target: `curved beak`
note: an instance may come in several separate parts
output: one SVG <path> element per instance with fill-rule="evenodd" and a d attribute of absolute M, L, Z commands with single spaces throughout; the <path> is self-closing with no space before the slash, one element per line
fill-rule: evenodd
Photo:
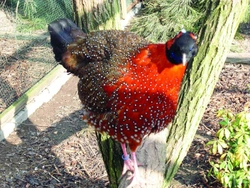
<path fill-rule="evenodd" d="M 184 52 L 182 55 L 182 63 L 184 67 L 187 63 L 186 54 Z"/>

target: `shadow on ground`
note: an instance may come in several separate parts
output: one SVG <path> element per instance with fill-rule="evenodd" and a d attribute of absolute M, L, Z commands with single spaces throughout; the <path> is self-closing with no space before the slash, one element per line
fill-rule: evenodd
<path fill-rule="evenodd" d="M 100 157 L 96 146 L 87 139 L 92 134 L 91 131 L 85 132 L 82 137 L 80 132 L 77 136 L 72 136 L 85 127 L 83 123 L 68 122 L 69 119 L 79 116 L 80 112 L 79 111 L 75 111 L 67 117 L 56 123 L 51 125 L 50 127 L 43 131 L 38 130 L 39 125 L 33 124 L 33 122 L 29 119 L 22 124 L 17 130 L 15 135 L 11 135 L 12 138 L 17 136 L 17 139 L 14 139 L 16 143 L 7 142 L 9 139 L 0 143 L 1 159 L 0 172 L 1 170 L 0 181 L 1 187 L 25 187 L 29 186 L 34 187 L 96 187 L 104 187 L 107 183 L 107 179 L 101 178 L 96 174 L 92 174 L 93 171 L 101 172 L 102 176 L 106 174 L 101 161 L 96 161 L 95 159 Z M 86 158 L 91 159 L 92 160 L 86 160 Z"/>
<path fill-rule="evenodd" d="M 76 85 L 77 79 L 73 77 L 68 84 L 64 86 L 57 96 L 37 110 L 33 115 L 19 126 L 15 132 L 11 134 L 8 138 L 0 143 L 0 187 L 106 187 L 108 182 L 106 173 L 94 134 L 93 130 L 89 129 L 81 119 L 81 106 L 76 91 L 71 89 L 75 87 L 68 88 L 68 85 Z"/>

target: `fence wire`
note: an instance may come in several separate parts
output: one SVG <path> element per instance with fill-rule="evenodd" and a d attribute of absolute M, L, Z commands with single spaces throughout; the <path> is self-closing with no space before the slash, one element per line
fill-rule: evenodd
<path fill-rule="evenodd" d="M 35 84 L 56 66 L 57 64 L 54 59 L 50 45 L 49 36 L 47 30 L 47 24 L 58 18 L 64 17 L 73 18 L 73 6 L 71 0 L 9 0 L 0 2 L 0 114 L 20 97 L 24 93 Z"/>

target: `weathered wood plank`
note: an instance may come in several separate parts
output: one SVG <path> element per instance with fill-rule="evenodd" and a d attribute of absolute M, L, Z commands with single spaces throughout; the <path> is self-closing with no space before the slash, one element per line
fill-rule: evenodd
<path fill-rule="evenodd" d="M 142 144 L 137 150 L 136 154 L 138 161 L 139 165 L 140 163 L 139 169 L 141 178 L 145 180 L 147 182 L 142 184 L 133 186 L 135 188 L 140 188 L 138 187 L 145 188 L 161 188 L 162 186 L 163 181 L 164 177 L 165 165 L 164 167 L 166 156 L 166 143 L 165 141 L 168 133 L 168 129 L 167 128 L 165 129 L 159 133 L 150 135 L 144 139 Z M 129 185 L 130 181 L 126 180 L 132 175 L 129 171 L 121 180 L 121 184 L 120 182 L 119 188 L 125 188 Z"/>
<path fill-rule="evenodd" d="M 250 53 L 229 53 L 226 60 L 226 63 L 230 63 L 245 64 L 250 64 Z"/>

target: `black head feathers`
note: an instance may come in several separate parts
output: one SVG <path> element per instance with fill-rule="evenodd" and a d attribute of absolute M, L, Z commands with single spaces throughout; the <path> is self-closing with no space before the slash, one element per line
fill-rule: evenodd
<path fill-rule="evenodd" d="M 177 34 L 173 39 L 168 42 L 167 43 L 166 53 L 168 60 L 174 64 L 179 64 L 183 63 L 184 64 L 188 62 L 197 54 L 198 48 L 197 44 L 196 43 L 197 38 L 195 34 L 194 33 L 183 30 Z"/>

